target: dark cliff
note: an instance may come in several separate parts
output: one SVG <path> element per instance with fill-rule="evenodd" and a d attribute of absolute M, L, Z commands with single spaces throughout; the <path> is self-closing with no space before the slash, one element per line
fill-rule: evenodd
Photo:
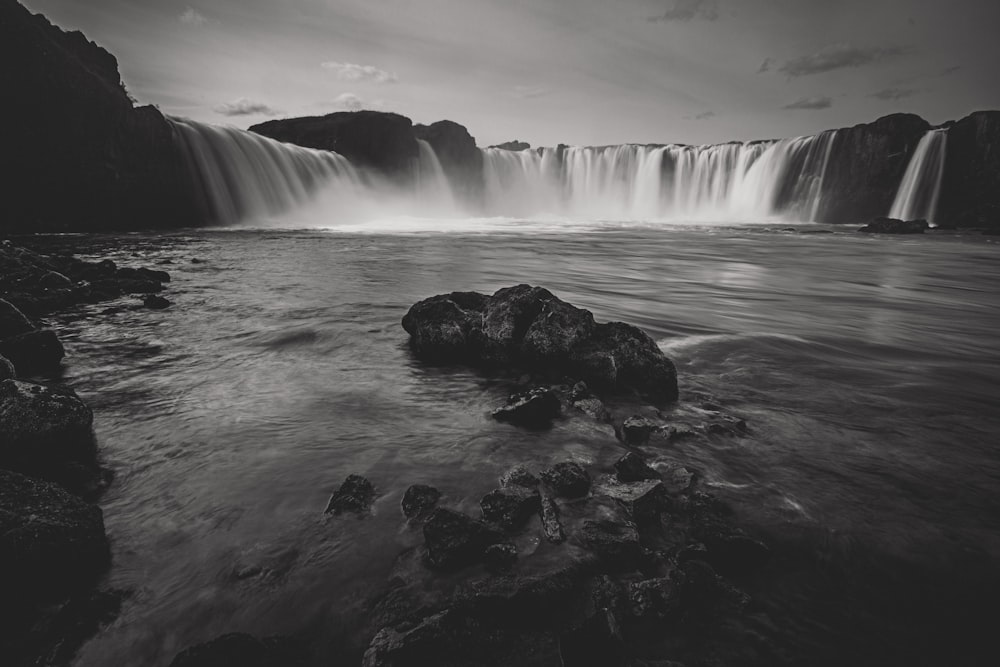
<path fill-rule="evenodd" d="M 927 121 L 914 114 L 893 114 L 879 119 L 874 122 L 839 130 L 834 138 L 823 186 L 824 196 L 819 214 L 820 222 L 839 223 L 852 223 L 865 221 L 875 216 L 887 215 L 908 164 L 921 138 L 931 128 Z"/>
<path fill-rule="evenodd" d="M 483 156 L 477 145 L 475 140 L 464 126 L 449 120 L 442 120 L 429 125 L 415 125 L 414 131 L 417 138 L 428 142 L 436 154 L 449 181 L 459 198 L 469 202 L 475 202 L 483 190 Z"/>
<path fill-rule="evenodd" d="M 4 149 L 0 154 L 0 169 L 5 175 L 5 195 L 0 200 L 0 231 L 23 231 L 166 227 L 195 224 L 199 221 L 170 124 L 154 107 L 135 108 L 120 79 L 116 58 L 78 32 L 64 32 L 40 15 L 35 15 L 13 0 L 0 0 L 0 90 L 5 91 L 5 101 L 0 107 L 0 126 L 6 128 Z"/>
<path fill-rule="evenodd" d="M 249 127 L 249 131 L 280 141 L 311 148 L 335 151 L 356 165 L 374 168 L 390 176 L 403 176 L 409 174 L 419 154 L 419 150 L 411 120 L 398 113 L 367 111 L 337 112 L 322 116 L 273 120 Z"/>
<path fill-rule="evenodd" d="M 972 114 L 950 125 L 947 135 L 945 166 L 938 212 L 941 223 L 948 226 L 965 227 L 1000 227 L 1000 111 L 980 111 Z"/>

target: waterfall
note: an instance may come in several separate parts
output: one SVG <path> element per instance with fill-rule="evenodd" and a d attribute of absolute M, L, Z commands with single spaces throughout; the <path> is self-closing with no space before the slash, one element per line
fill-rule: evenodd
<path fill-rule="evenodd" d="M 935 129 L 927 132 L 921 139 L 908 165 L 889 213 L 890 217 L 905 220 L 917 220 L 922 219 L 932 222 L 935 217 L 944 168 L 947 134 L 945 129 Z"/>
<path fill-rule="evenodd" d="M 635 220 L 749 220 L 781 217 L 800 220 L 816 220 L 822 195 L 822 184 L 836 131 L 827 131 L 819 135 L 774 141 L 698 146 L 671 145 L 663 146 L 626 145 L 603 147 L 559 147 L 512 152 L 501 149 L 484 149 L 485 212 L 489 215 L 529 216 L 550 214 L 598 219 Z"/>
<path fill-rule="evenodd" d="M 360 176 L 347 160 L 336 153 L 309 149 L 283 143 L 249 132 L 227 127 L 215 126 L 177 118 L 171 118 L 197 189 L 201 193 L 209 218 L 218 224 L 233 224 L 247 220 L 264 220 L 283 213 L 306 202 L 321 189 L 335 183 L 359 184 Z"/>
<path fill-rule="evenodd" d="M 430 144 L 426 140 L 418 139 L 419 156 L 416 171 L 416 191 L 423 199 L 423 205 L 427 211 L 442 213 L 450 213 L 455 211 L 456 205 L 454 194 L 439 159 Z"/>

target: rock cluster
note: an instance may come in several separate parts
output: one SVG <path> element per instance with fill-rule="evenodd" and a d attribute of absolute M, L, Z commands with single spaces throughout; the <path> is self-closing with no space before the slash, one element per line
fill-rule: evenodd
<path fill-rule="evenodd" d="M 543 288 L 525 284 L 499 290 L 491 296 L 470 292 L 457 292 L 431 297 L 413 305 L 403 319 L 403 327 L 410 335 L 411 348 L 418 357 L 431 362 L 466 363 L 480 366 L 542 370 L 565 374 L 607 391 L 635 392 L 654 402 L 664 403 L 676 400 L 678 395 L 676 368 L 648 335 L 636 327 L 618 322 L 597 324 L 591 313 L 562 301 Z"/>
<path fill-rule="evenodd" d="M 864 226 L 858 229 L 859 232 L 867 233 L 888 234 L 923 234 L 930 226 L 926 220 L 918 220 L 906 221 L 893 218 L 883 217 L 879 217 L 873 219 Z"/>

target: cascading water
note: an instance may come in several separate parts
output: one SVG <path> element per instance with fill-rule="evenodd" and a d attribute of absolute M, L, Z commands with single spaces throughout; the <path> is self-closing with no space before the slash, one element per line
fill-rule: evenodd
<path fill-rule="evenodd" d="M 735 143 L 705 146 L 651 146 L 631 145 L 527 150 L 514 152 L 498 149 L 484 149 L 485 206 L 487 214 L 523 216 L 548 214 L 624 220 L 674 219 L 695 220 L 754 220 L 784 216 L 804 220 L 815 220 L 822 195 L 822 184 L 835 134 L 835 130 L 818 135 L 771 142 Z"/>
<path fill-rule="evenodd" d="M 947 138 L 946 129 L 934 129 L 926 133 L 921 139 L 903 177 L 889 214 L 890 217 L 905 220 L 917 220 L 922 219 L 934 222 L 944 169 Z"/>
<path fill-rule="evenodd" d="M 430 144 L 426 140 L 418 139 L 419 155 L 416 171 L 416 180 L 415 187 L 422 199 L 427 211 L 442 214 L 453 213 L 456 209 L 456 201 L 451 187 L 441 164 Z"/>
<path fill-rule="evenodd" d="M 252 133 L 232 128 L 209 125 L 172 117 L 172 122 L 188 159 L 189 166 L 196 185 L 201 192 L 210 218 L 220 224 L 232 224 L 253 219 L 266 219 L 285 212 L 308 201 L 317 191 L 334 184 L 360 186 L 361 180 L 358 173 L 345 158 L 333 152 L 314 150 L 283 143 Z"/>

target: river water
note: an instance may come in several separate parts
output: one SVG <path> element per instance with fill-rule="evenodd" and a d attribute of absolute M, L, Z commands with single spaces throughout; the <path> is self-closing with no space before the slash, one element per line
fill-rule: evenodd
<path fill-rule="evenodd" d="M 762 580 L 745 582 L 756 600 L 752 623 L 771 654 L 790 664 L 923 664 L 973 653 L 997 620 L 995 605 L 1000 557 L 1000 352 L 1000 244 L 977 235 L 872 237 L 849 231 L 794 233 L 760 227 L 604 226 L 578 227 L 525 223 L 437 233 L 397 227 L 379 232 L 246 230 L 62 238 L 82 253 L 171 271 L 168 311 L 144 311 L 128 299 L 61 314 L 52 320 L 67 348 L 66 379 L 94 409 L 102 458 L 117 476 L 101 502 L 115 557 L 106 585 L 132 590 L 120 617 L 81 649 L 76 665 L 167 665 L 178 650 L 233 630 L 262 635 L 312 633 L 332 660 L 351 618 L 383 584 L 399 552 L 420 542 L 419 532 L 405 527 L 397 504 L 407 485 L 420 482 L 441 487 L 449 505 L 472 511 L 500 473 L 516 462 L 538 467 L 570 456 L 606 467 L 622 452 L 606 434 L 564 424 L 540 435 L 490 420 L 489 411 L 506 396 L 502 382 L 459 368 L 427 368 L 410 357 L 400 319 L 413 302 L 452 289 L 487 291 L 522 282 L 543 286 L 602 320 L 622 320 L 646 328 L 678 366 L 682 395 L 703 391 L 748 422 L 749 435 L 681 442 L 658 454 L 699 469 L 710 489 L 733 505 L 741 522 L 771 545 L 777 557 Z M 365 474 L 380 493 L 370 519 L 323 516 L 327 497 L 349 473 Z"/>

